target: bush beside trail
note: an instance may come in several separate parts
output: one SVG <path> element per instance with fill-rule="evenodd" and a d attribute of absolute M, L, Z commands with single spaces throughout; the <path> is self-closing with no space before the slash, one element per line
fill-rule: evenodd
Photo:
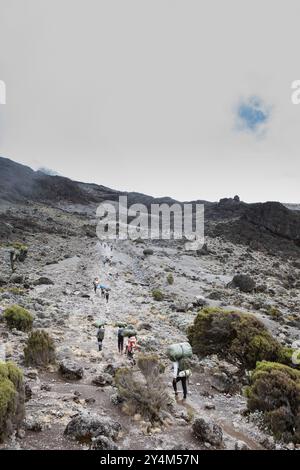
<path fill-rule="evenodd" d="M 28 311 L 22 307 L 18 305 L 13 305 L 4 310 L 3 317 L 7 324 L 10 329 L 16 328 L 18 330 L 23 331 L 27 331 L 32 328 L 33 318 L 32 314 Z"/>
<path fill-rule="evenodd" d="M 291 364 L 291 350 L 283 347 L 269 332 L 262 322 L 257 319 L 254 315 L 232 310 L 228 311 L 217 308 L 203 308 L 198 314 L 188 332 L 188 338 L 194 353 L 201 357 L 206 355 L 217 354 L 228 360 L 238 360 L 244 368 L 253 369 L 258 361 L 264 360 Z"/>
<path fill-rule="evenodd" d="M 40 366 L 45 366 L 55 361 L 55 348 L 53 339 L 49 336 L 47 332 L 43 330 L 38 330 L 31 333 L 27 340 L 26 345 L 24 349 L 24 356 L 26 365 L 32 365 L 42 367 Z"/>
<path fill-rule="evenodd" d="M 259 362 L 251 375 L 250 384 L 245 391 L 248 400 L 247 405 L 250 412 L 258 410 L 263 412 L 265 422 L 277 439 L 281 439 L 288 442 L 300 443 L 300 371 L 294 369 L 283 364 L 268 362 Z"/>
<path fill-rule="evenodd" d="M 11 435 L 14 430 L 18 428 L 23 420 L 25 412 L 24 410 L 25 394 L 23 380 L 23 375 L 21 371 L 14 363 L 10 362 L 5 363 L 0 361 L 0 441 L 3 441 L 7 437 Z"/>
<path fill-rule="evenodd" d="M 170 400 L 166 387 L 161 378 L 164 368 L 156 355 L 148 354 L 140 354 L 137 361 L 138 371 L 127 368 L 121 368 L 117 371 L 115 379 L 120 399 L 125 401 L 131 410 L 132 414 L 139 413 L 152 423 L 162 421 L 161 416 L 161 411 L 167 410 Z"/>

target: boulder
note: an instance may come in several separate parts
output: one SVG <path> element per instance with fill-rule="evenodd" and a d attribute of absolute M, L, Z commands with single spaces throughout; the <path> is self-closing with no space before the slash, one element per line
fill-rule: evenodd
<path fill-rule="evenodd" d="M 64 434 L 78 441 L 87 443 L 93 446 L 99 446 L 97 448 L 105 448 L 100 446 L 106 446 L 111 444 L 107 440 L 99 439 L 105 437 L 110 440 L 114 440 L 116 439 L 121 428 L 120 424 L 109 417 L 100 415 L 95 413 L 90 413 L 85 411 L 74 416 L 68 424 L 64 432 Z"/>
<path fill-rule="evenodd" d="M 196 253 L 198 256 L 208 255 L 212 253 L 208 248 L 207 244 L 205 242 L 202 247 L 198 250 L 197 249 Z"/>
<path fill-rule="evenodd" d="M 215 372 L 211 378 L 211 386 L 218 391 L 222 393 L 226 393 L 230 392 L 232 386 L 232 382 L 225 372 Z"/>
<path fill-rule="evenodd" d="M 53 282 L 50 278 L 43 276 L 33 281 L 33 285 L 37 286 L 40 285 L 54 285 L 54 280 Z"/>
<path fill-rule="evenodd" d="M 10 279 L 10 282 L 14 284 L 22 284 L 24 281 L 25 280 L 23 275 L 17 274 L 13 274 Z"/>
<path fill-rule="evenodd" d="M 7 284 L 7 280 L 2 276 L 0 276 L 0 287 L 6 284 Z"/>
<path fill-rule="evenodd" d="M 103 372 L 103 373 L 98 374 L 97 376 L 92 379 L 92 384 L 102 387 L 109 385 L 110 385 L 114 382 L 113 381 L 112 375 Z"/>
<path fill-rule="evenodd" d="M 64 378 L 71 380 L 77 380 L 82 378 L 84 373 L 82 367 L 78 364 L 72 361 L 68 360 L 64 360 L 60 362 L 59 367 L 59 371 Z"/>
<path fill-rule="evenodd" d="M 92 440 L 92 442 L 91 449 L 96 450 L 118 450 L 118 446 L 113 442 L 113 440 L 105 436 L 100 436 Z"/>
<path fill-rule="evenodd" d="M 147 248 L 143 250 L 143 254 L 146 256 L 149 256 L 154 254 L 154 251 L 151 249 Z"/>
<path fill-rule="evenodd" d="M 247 444 L 244 441 L 238 440 L 235 443 L 235 450 L 251 450 Z"/>
<path fill-rule="evenodd" d="M 223 435 L 222 428 L 211 419 L 199 417 L 194 420 L 192 427 L 193 432 L 197 439 L 202 442 L 207 442 L 214 446 L 218 447 L 222 445 L 223 439 Z"/>
<path fill-rule="evenodd" d="M 249 275 L 241 274 L 237 274 L 228 285 L 228 287 L 238 288 L 241 291 L 247 293 L 252 293 L 256 286 L 255 282 Z"/>
<path fill-rule="evenodd" d="M 192 303 L 194 307 L 201 307 L 206 306 L 208 302 L 207 301 L 202 295 L 197 295 L 193 301 Z"/>

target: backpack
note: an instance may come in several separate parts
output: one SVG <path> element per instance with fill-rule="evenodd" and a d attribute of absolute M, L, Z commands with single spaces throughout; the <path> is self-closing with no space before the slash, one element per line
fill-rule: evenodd
<path fill-rule="evenodd" d="M 187 377 L 191 376 L 191 369 L 190 360 L 189 362 L 188 358 L 182 357 L 178 362 L 178 376 L 181 377 Z"/>
<path fill-rule="evenodd" d="M 119 327 L 118 332 L 118 337 L 123 337 L 124 327 Z"/>
<path fill-rule="evenodd" d="M 131 339 L 133 340 L 128 340 L 128 342 L 127 349 L 129 353 L 135 352 L 134 351 L 134 350 L 136 346 L 136 339 Z"/>

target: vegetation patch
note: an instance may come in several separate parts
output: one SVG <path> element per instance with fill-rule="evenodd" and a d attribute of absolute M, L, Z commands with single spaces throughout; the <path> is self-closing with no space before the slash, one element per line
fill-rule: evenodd
<path fill-rule="evenodd" d="M 42 367 L 54 362 L 55 360 L 55 348 L 53 339 L 49 336 L 47 332 L 43 330 L 39 330 L 32 332 L 28 338 L 24 351 L 25 365 L 30 365 Z"/>
<path fill-rule="evenodd" d="M 16 295 L 24 295 L 26 291 L 24 290 L 26 289 L 15 287 L 1 287 L 0 289 L 0 293 L 10 293 Z"/>
<path fill-rule="evenodd" d="M 173 285 L 174 281 L 174 277 L 173 277 L 172 273 L 169 273 L 167 277 L 167 281 L 169 285 Z"/>
<path fill-rule="evenodd" d="M 158 356 L 154 355 L 144 355 L 140 354 L 138 358 L 137 363 L 138 369 L 137 371 L 131 368 L 122 368 L 118 369 L 115 378 L 120 398 L 130 405 L 130 408 L 133 415 L 137 413 L 141 414 L 144 418 L 150 420 L 152 423 L 157 422 L 162 422 L 161 411 L 167 409 L 170 401 L 168 393 L 161 376 L 164 371 L 164 367 L 159 360 Z"/>
<path fill-rule="evenodd" d="M 11 362 L 3 363 L 2 361 L 0 364 L 0 441 L 2 441 L 12 433 L 21 423 L 24 417 L 24 405 L 25 397 L 22 372 L 18 368 L 16 365 Z"/>
<path fill-rule="evenodd" d="M 17 330 L 26 331 L 31 330 L 33 321 L 33 316 L 27 310 L 20 306 L 16 305 L 13 305 L 4 310 L 3 316 L 9 328 L 16 328 Z"/>
<path fill-rule="evenodd" d="M 281 439 L 287 442 L 300 443 L 300 371 L 294 369 L 288 366 L 282 364 L 271 362 L 259 362 L 251 375 L 251 384 L 244 390 L 248 400 L 247 405 L 250 412 L 258 410 L 263 412 L 265 422 L 277 439 Z"/>
<path fill-rule="evenodd" d="M 212 354 L 218 354 L 230 360 L 239 360 L 244 367 L 252 369 L 256 366 L 256 362 L 264 360 L 278 362 L 283 362 L 290 363 L 291 352 L 287 348 L 283 348 L 277 340 L 271 335 L 262 322 L 257 319 L 254 315 L 237 311 L 228 311 L 217 308 L 205 308 L 200 311 L 195 319 L 194 324 L 188 329 L 188 339 L 193 348 L 193 352 L 200 356 L 204 356 Z"/>
<path fill-rule="evenodd" d="M 154 289 L 152 292 L 152 296 L 154 300 L 158 301 L 162 301 L 164 298 L 164 296 L 162 292 L 158 289 Z"/>

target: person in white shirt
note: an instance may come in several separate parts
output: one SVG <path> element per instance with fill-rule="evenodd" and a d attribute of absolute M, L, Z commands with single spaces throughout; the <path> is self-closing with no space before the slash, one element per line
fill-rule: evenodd
<path fill-rule="evenodd" d="M 185 400 L 187 396 L 187 379 L 186 375 L 180 376 L 181 369 L 180 365 L 180 361 L 177 361 L 173 362 L 173 387 L 175 394 L 175 396 L 178 396 L 177 385 L 177 384 L 180 380 L 182 385 L 183 391 L 183 399 Z"/>

